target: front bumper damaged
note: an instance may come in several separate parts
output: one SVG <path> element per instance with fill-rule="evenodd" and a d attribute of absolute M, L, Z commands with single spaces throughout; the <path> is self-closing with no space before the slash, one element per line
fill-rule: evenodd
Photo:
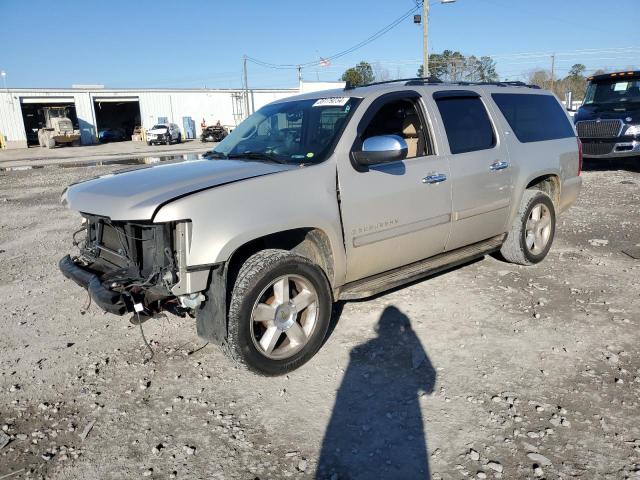
<path fill-rule="evenodd" d="M 115 315 L 123 315 L 133 309 L 126 297 L 119 292 L 114 291 L 104 287 L 98 276 L 88 268 L 84 267 L 73 261 L 69 254 L 59 261 L 59 269 L 67 279 L 68 278 L 86 290 L 93 301 L 104 310 Z"/>

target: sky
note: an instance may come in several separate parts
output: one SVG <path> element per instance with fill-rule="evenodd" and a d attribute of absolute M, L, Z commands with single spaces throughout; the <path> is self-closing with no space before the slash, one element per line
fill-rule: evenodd
<path fill-rule="evenodd" d="M 103 84 L 108 87 L 238 88 L 242 83 L 242 60 L 244 55 L 269 63 L 297 65 L 333 55 L 361 42 L 414 7 L 416 0 L 333 0 L 311 1 L 265 0 L 167 1 L 163 0 L 55 1 L 0 0 L 0 69 L 6 72 L 7 87 L 69 87 L 73 84 Z M 495 59 L 501 79 L 522 80 L 534 68 L 551 68 L 551 53 L 556 53 L 556 71 L 562 77 L 573 63 L 585 63 L 588 72 L 601 68 L 615 69 L 640 68 L 640 29 L 636 25 L 639 0 L 459 0 L 447 5 L 431 0 L 429 26 L 429 52 L 438 53 L 445 49 L 457 50 L 467 55 L 491 55 Z M 389 76 L 414 77 L 422 57 L 422 28 L 410 17 L 382 37 L 324 67 L 316 66 L 303 69 L 302 74 L 305 80 L 337 80 L 347 68 L 364 59 Z M 248 62 L 248 83 L 250 88 L 293 87 L 297 85 L 297 70 L 267 68 Z"/>

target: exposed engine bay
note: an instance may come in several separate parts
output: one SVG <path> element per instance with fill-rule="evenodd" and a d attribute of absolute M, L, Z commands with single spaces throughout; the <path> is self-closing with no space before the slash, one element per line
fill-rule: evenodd
<path fill-rule="evenodd" d="M 84 214 L 82 228 L 73 234 L 73 244 L 79 248 L 79 254 L 73 258 L 65 257 L 59 265 L 64 274 L 86 288 L 91 296 L 101 307 L 110 312 L 122 315 L 128 312 L 136 312 L 141 315 L 152 316 L 166 310 L 179 316 L 192 315 L 204 298 L 203 294 L 176 295 L 175 288 L 180 284 L 181 270 L 180 262 L 186 247 L 188 222 L 176 222 L 157 224 L 146 222 L 116 222 L 104 217 Z"/>

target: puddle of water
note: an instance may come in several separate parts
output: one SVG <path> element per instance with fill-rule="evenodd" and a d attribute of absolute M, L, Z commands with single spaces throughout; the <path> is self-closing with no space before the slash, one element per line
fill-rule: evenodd
<path fill-rule="evenodd" d="M 0 172 L 7 172 L 31 170 L 49 168 L 75 168 L 116 165 L 130 166 L 143 165 L 151 165 L 159 163 L 178 163 L 197 160 L 202 158 L 202 154 L 197 154 L 193 153 L 189 154 L 166 156 L 155 156 L 105 160 L 69 162 L 65 163 L 45 165 L 26 165 L 11 167 L 0 167 Z"/>

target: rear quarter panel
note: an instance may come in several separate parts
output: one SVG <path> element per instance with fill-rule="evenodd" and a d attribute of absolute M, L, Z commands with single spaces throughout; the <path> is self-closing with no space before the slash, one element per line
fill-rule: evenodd
<path fill-rule="evenodd" d="M 539 177 L 547 175 L 557 175 L 560 180 L 560 192 L 559 203 L 556 207 L 559 213 L 570 207 L 576 201 L 581 185 L 581 178 L 578 174 L 579 170 L 579 159 L 577 141 L 575 137 L 535 142 L 523 143 L 519 141 L 495 102 L 491 99 L 492 114 L 497 118 L 508 149 L 512 172 L 512 187 L 511 210 L 506 227 L 507 231 L 512 224 L 517 214 L 524 191 L 531 181 Z M 517 92 L 509 91 L 507 93 L 520 93 L 545 95 L 549 92 L 535 90 L 524 92 L 519 88 Z M 575 131 L 569 117 L 565 114 L 567 120 Z"/>

